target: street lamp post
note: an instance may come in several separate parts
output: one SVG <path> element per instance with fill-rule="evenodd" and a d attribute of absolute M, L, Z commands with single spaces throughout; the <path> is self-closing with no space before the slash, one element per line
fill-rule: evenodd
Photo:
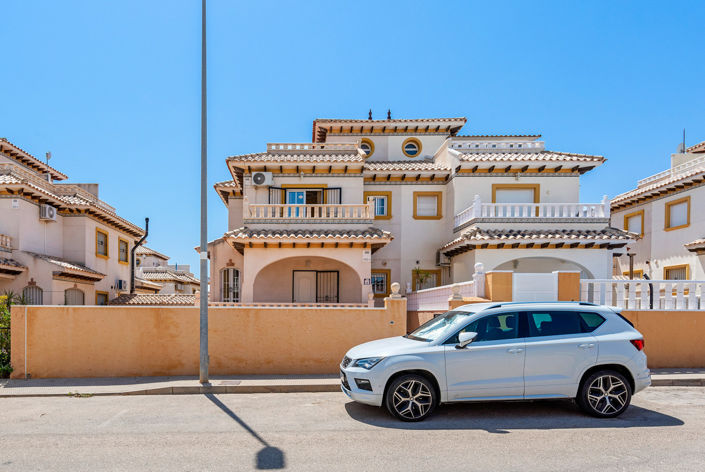
<path fill-rule="evenodd" d="M 201 179 L 200 210 L 201 214 L 200 223 L 200 344 L 199 367 L 199 381 L 203 384 L 208 383 L 208 369 L 209 365 L 208 346 L 208 274 L 207 241 L 207 105 L 206 72 L 206 0 L 202 0 L 202 22 L 201 101 Z"/>

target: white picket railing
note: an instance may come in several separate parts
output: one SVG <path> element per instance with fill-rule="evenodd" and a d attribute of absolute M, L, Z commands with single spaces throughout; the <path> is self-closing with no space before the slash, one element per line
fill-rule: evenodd
<path fill-rule="evenodd" d="M 472 205 L 455 216 L 455 228 L 473 219 L 480 218 L 544 218 L 575 219 L 610 218 L 609 202 L 606 195 L 601 203 L 483 203 L 477 194 Z"/>
<path fill-rule="evenodd" d="M 637 186 L 640 187 L 668 178 L 677 176 L 679 174 L 694 170 L 699 167 L 705 168 L 705 156 L 702 156 L 689 161 L 653 175 L 642 179 L 638 181 Z"/>
<path fill-rule="evenodd" d="M 245 202 L 243 207 L 244 211 L 244 219 L 262 220 L 274 222 L 285 220 L 371 220 L 374 218 L 374 207 L 372 202 L 365 204 L 250 204 Z"/>
<path fill-rule="evenodd" d="M 407 293 L 407 311 L 448 311 L 448 300 L 453 296 L 453 288 L 455 285 L 458 294 L 462 297 L 475 297 L 476 293 L 474 280 L 460 283 L 430 288 Z"/>
<path fill-rule="evenodd" d="M 703 295 L 705 295 L 705 281 L 671 280 L 649 280 L 641 279 L 627 280 L 605 279 L 582 279 L 581 284 L 581 301 L 604 305 L 616 306 L 623 309 L 644 310 L 696 310 L 704 308 Z"/>

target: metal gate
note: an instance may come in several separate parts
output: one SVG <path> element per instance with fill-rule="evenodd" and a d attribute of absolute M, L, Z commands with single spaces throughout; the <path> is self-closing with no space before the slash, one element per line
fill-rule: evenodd
<path fill-rule="evenodd" d="M 316 271 L 316 299 L 317 303 L 339 303 L 339 271 Z"/>
<path fill-rule="evenodd" d="M 558 273 L 513 273 L 512 284 L 512 301 L 534 301 L 541 302 L 558 300 Z"/>

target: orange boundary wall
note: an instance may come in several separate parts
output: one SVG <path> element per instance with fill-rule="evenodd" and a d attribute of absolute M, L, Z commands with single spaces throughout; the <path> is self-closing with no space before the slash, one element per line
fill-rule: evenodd
<path fill-rule="evenodd" d="M 196 307 L 142 307 L 12 306 L 12 378 L 24 378 L 27 372 L 32 378 L 197 375 L 199 358 L 199 313 Z M 336 373 L 340 362 L 346 351 L 357 344 L 380 338 L 406 334 L 406 299 L 387 298 L 384 308 L 300 308 L 214 307 L 209 309 L 209 327 L 210 373 L 214 375 L 258 374 L 313 374 Z"/>

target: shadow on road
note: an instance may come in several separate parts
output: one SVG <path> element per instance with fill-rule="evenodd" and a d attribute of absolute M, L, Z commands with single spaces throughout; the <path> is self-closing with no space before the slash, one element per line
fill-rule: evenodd
<path fill-rule="evenodd" d="M 384 428 L 415 430 L 465 430 L 476 429 L 498 434 L 509 434 L 512 429 L 536 429 L 540 430 L 586 428 L 624 428 L 678 426 L 685 424 L 680 419 L 651 410 L 632 405 L 627 411 L 618 418 L 608 419 L 600 419 L 584 415 L 573 402 L 565 400 L 544 400 L 529 402 L 486 402 L 447 404 L 439 406 L 431 417 L 421 422 L 414 423 L 402 422 L 392 417 L 385 409 L 352 402 L 345 403 L 345 408 L 350 417 L 359 422 Z"/>
<path fill-rule="evenodd" d="M 224 404 L 213 394 L 204 394 L 208 399 L 234 420 L 264 446 L 257 454 L 256 459 L 256 468 L 262 470 L 285 469 L 285 457 L 283 451 L 276 447 L 272 446 L 262 438 L 246 423 L 230 409 Z"/>

